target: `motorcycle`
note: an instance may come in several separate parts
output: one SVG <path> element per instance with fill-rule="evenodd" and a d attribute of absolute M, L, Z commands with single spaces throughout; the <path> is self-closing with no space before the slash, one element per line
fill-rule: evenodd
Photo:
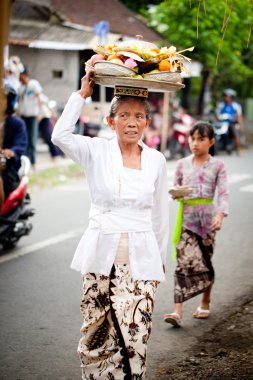
<path fill-rule="evenodd" d="M 5 201 L 2 209 L 0 215 L 0 244 L 4 250 L 14 248 L 19 239 L 23 236 L 27 235 L 31 232 L 32 228 L 32 224 L 27 220 L 36 213 L 35 212 L 34 209 L 27 207 L 31 201 L 30 197 L 27 191 L 29 180 L 29 174 L 31 165 L 29 159 L 25 156 L 21 156 L 21 167 L 19 171 L 20 182 L 18 186 L 15 190 L 11 192 Z"/>
<path fill-rule="evenodd" d="M 173 118 L 173 122 L 172 126 L 173 130 L 172 136 L 169 142 L 168 148 L 170 153 L 170 158 L 173 159 L 177 155 L 181 155 L 183 158 L 190 154 L 188 142 L 189 133 L 194 123 L 194 119 L 190 115 L 183 111 L 181 112 L 174 113 Z"/>
<path fill-rule="evenodd" d="M 159 150 L 160 145 L 161 141 L 160 135 L 160 131 L 158 130 L 154 127 L 150 126 L 144 132 L 144 141 L 147 146 L 154 149 Z"/>
<path fill-rule="evenodd" d="M 214 148 L 215 154 L 218 154 L 218 152 L 224 150 L 229 154 L 231 154 L 235 148 L 235 142 L 233 129 L 236 128 L 236 123 L 232 121 L 231 122 L 231 118 L 229 114 L 224 113 L 218 116 L 218 120 L 213 123 L 214 132 L 215 136 L 215 144 Z"/>
<path fill-rule="evenodd" d="M 84 136 L 93 137 L 97 137 L 101 129 L 101 125 L 100 125 L 97 123 L 90 122 L 89 117 L 88 117 L 85 115 L 81 115 L 79 121 L 78 130 L 77 128 L 76 133 L 80 134 Z"/>

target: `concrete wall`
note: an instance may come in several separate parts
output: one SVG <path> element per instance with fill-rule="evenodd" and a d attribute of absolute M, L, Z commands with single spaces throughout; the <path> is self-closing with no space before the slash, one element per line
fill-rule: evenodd
<path fill-rule="evenodd" d="M 20 57 L 22 61 L 28 68 L 30 77 L 38 80 L 40 83 L 46 95 L 51 99 L 55 100 L 60 106 L 65 104 L 69 96 L 72 92 L 77 90 L 79 75 L 79 51 L 68 51 L 52 50 L 36 49 L 20 46 L 11 45 L 9 49 L 9 55 L 16 55 Z M 63 70 L 63 78 L 53 78 L 53 70 L 59 71 Z"/>

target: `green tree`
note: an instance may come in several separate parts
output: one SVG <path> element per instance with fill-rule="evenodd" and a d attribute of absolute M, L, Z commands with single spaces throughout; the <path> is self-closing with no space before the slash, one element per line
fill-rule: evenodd
<path fill-rule="evenodd" d="M 153 1 L 145 0 L 121 0 L 121 2 L 125 4 L 128 8 L 135 12 L 139 13 L 140 11 L 145 10 L 152 2 L 152 5 L 158 4 L 162 1 L 158 0 L 151 0 Z"/>
<path fill-rule="evenodd" d="M 214 94 L 219 95 L 220 88 L 229 87 L 234 87 L 238 92 L 240 96 L 253 96 L 252 82 L 253 78 L 253 66 L 252 57 L 253 49 L 251 29 L 253 22 L 253 4 L 252 0 L 164 0 L 158 5 L 150 6 L 147 10 L 142 12 L 148 21 L 148 25 L 164 36 L 169 43 L 174 45 L 178 48 L 184 48 L 195 46 L 195 50 L 187 56 L 193 59 L 197 60 L 203 64 L 202 76 L 202 83 L 198 103 L 197 113 L 201 115 L 203 108 L 203 97 L 207 82 L 210 86 Z"/>

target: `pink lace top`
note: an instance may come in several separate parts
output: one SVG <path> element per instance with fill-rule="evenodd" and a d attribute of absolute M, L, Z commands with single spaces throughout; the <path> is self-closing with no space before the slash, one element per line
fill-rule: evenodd
<path fill-rule="evenodd" d="M 217 196 L 214 203 L 206 205 L 190 206 L 184 206 L 184 216 L 183 227 L 195 233 L 204 238 L 211 233 L 211 224 L 214 217 L 218 211 L 223 212 L 225 216 L 228 215 L 228 194 L 227 175 L 223 162 L 211 156 L 200 169 L 194 163 L 192 155 L 178 161 L 175 174 L 174 185 L 187 186 L 192 187 L 193 191 L 186 199 L 197 198 L 204 198 L 213 199 Z"/>

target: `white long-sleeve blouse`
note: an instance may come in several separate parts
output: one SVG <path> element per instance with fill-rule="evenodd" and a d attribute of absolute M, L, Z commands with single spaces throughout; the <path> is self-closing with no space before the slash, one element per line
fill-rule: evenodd
<path fill-rule="evenodd" d="M 81 239 L 76 250 L 71 266 L 83 274 L 90 272 L 109 275 L 114 262 L 121 234 L 128 233 L 129 241 L 129 259 L 133 280 L 154 280 L 163 281 L 165 278 L 163 270 L 167 254 L 169 237 L 169 207 L 166 162 L 164 156 L 159 152 L 146 146 L 141 142 L 142 149 L 141 158 L 141 169 L 138 175 L 133 174 L 133 187 L 129 179 L 129 175 L 125 177 L 122 157 L 117 138 L 110 140 L 98 138 L 90 138 L 72 133 L 85 101 L 78 93 L 73 93 L 68 101 L 62 114 L 55 125 L 52 136 L 53 143 L 75 162 L 81 165 L 84 169 L 89 189 L 91 200 L 91 207 L 89 217 L 89 225 Z"/>

